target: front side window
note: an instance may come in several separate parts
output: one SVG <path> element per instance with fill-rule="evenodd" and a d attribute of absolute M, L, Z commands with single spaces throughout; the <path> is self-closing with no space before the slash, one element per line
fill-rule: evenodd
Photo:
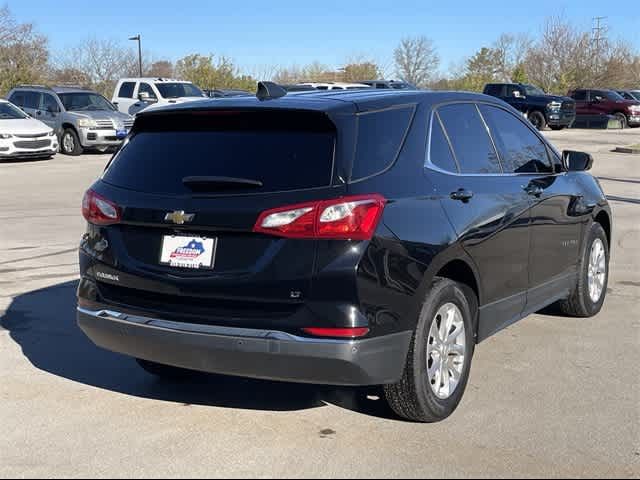
<path fill-rule="evenodd" d="M 25 92 L 24 107 L 29 109 L 38 110 L 40 107 L 40 102 L 41 94 L 36 92 Z"/>
<path fill-rule="evenodd" d="M 99 94 L 93 93 L 77 92 L 79 93 L 70 93 L 58 94 L 64 106 L 67 111 L 115 111 L 115 107 L 107 100 Z"/>
<path fill-rule="evenodd" d="M 550 162 L 546 146 L 523 121 L 503 109 L 481 104 L 480 109 L 490 129 L 499 151 L 505 173 L 550 173 L 554 171 Z"/>
<path fill-rule="evenodd" d="M 492 174 L 501 173 L 502 169 L 495 149 L 483 120 L 474 104 L 452 104 L 439 107 L 438 113 L 453 147 L 454 153 L 463 174 Z"/>
<path fill-rule="evenodd" d="M 587 91 L 583 90 L 580 90 L 573 93 L 572 98 L 577 101 L 586 101 L 587 99 Z"/>
<path fill-rule="evenodd" d="M 170 99 L 188 97 L 205 97 L 202 91 L 194 85 L 189 83 L 156 83 L 155 85 L 162 97 L 166 99 Z"/>
<path fill-rule="evenodd" d="M 157 97 L 152 87 L 147 83 L 141 83 L 139 87 L 139 89 L 138 94 L 145 93 L 147 93 L 150 98 L 157 98 Z"/>
<path fill-rule="evenodd" d="M 0 120 L 5 120 L 24 119 L 28 116 L 18 108 L 8 103 L 1 102 L 0 105 Z"/>
<path fill-rule="evenodd" d="M 41 110 L 44 110 L 45 112 L 58 113 L 59 111 L 59 106 L 57 102 L 53 96 L 48 94 L 42 94 L 42 101 Z"/>

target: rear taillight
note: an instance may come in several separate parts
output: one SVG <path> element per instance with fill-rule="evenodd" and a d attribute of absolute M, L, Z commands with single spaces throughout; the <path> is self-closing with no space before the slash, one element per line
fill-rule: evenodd
<path fill-rule="evenodd" d="M 355 328 L 307 328 L 303 329 L 304 332 L 310 335 L 318 337 L 337 338 L 358 338 L 366 336 L 369 332 L 369 328 L 363 327 L 359 327 Z"/>
<path fill-rule="evenodd" d="M 82 204 L 82 213 L 85 219 L 90 223 L 97 225 L 108 225 L 118 223 L 121 221 L 122 209 L 113 202 L 101 196 L 92 190 L 90 189 L 85 193 Z"/>
<path fill-rule="evenodd" d="M 345 197 L 333 200 L 313 202 L 288 206 L 269 210 L 261 214 L 254 228 L 254 232 L 262 233 L 290 238 L 321 239 L 370 240 L 376 229 L 387 201 L 379 194 L 368 195 Z"/>

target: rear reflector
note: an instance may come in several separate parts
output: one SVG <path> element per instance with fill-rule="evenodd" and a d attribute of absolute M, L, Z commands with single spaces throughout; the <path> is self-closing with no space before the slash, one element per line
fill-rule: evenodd
<path fill-rule="evenodd" d="M 366 336 L 369 333 L 370 329 L 365 327 L 360 327 L 356 328 L 307 328 L 303 329 L 304 332 L 310 335 L 318 337 L 345 338 L 358 338 Z"/>
<path fill-rule="evenodd" d="M 266 211 L 261 214 L 254 228 L 254 232 L 262 233 L 290 238 L 323 239 L 370 240 L 374 234 L 387 201 L 379 194 L 368 195 L 345 197 L 333 200 L 313 202 L 282 207 Z"/>
<path fill-rule="evenodd" d="M 118 223 L 121 221 L 122 209 L 113 202 L 101 196 L 92 190 L 90 189 L 85 193 L 82 204 L 82 212 L 85 219 L 90 223 L 97 225 L 108 225 Z"/>

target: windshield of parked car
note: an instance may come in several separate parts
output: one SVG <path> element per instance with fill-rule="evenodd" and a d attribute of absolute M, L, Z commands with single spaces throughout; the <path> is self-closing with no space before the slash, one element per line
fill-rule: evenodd
<path fill-rule="evenodd" d="M 525 95 L 530 96 L 544 96 L 545 92 L 539 88 L 532 85 L 524 85 L 525 93 Z"/>
<path fill-rule="evenodd" d="M 77 92 L 79 93 L 68 93 L 58 94 L 64 106 L 66 111 L 115 111 L 116 109 L 108 100 L 99 94 L 93 93 Z"/>
<path fill-rule="evenodd" d="M 24 119 L 29 117 L 25 113 L 16 107 L 8 103 L 0 103 L 0 120 Z"/>
<path fill-rule="evenodd" d="M 194 85 L 190 83 L 156 83 L 155 85 L 164 99 L 172 99 L 186 97 L 205 97 L 204 93 Z"/>

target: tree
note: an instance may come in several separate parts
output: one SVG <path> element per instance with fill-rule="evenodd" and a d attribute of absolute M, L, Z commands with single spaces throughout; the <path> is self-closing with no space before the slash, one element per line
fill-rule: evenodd
<path fill-rule="evenodd" d="M 175 71 L 176 75 L 182 79 L 190 81 L 200 87 L 206 89 L 234 88 L 246 90 L 255 90 L 257 82 L 251 77 L 247 75 L 240 75 L 237 69 L 231 60 L 225 57 L 221 57 L 217 62 L 214 62 L 214 55 L 191 54 L 181 59 L 176 64 Z"/>
<path fill-rule="evenodd" d="M 511 81 L 515 83 L 527 83 L 529 82 L 525 67 L 523 63 L 519 63 L 512 72 L 511 77 Z"/>
<path fill-rule="evenodd" d="M 90 79 L 91 87 L 108 97 L 112 96 L 115 85 L 120 78 L 131 76 L 135 77 L 139 76 L 138 54 L 131 49 L 123 46 L 118 42 L 108 39 L 100 39 L 96 37 L 92 37 L 83 41 L 66 52 L 60 60 L 58 68 L 64 70 L 79 70 Z M 143 71 L 148 63 L 143 60 Z"/>
<path fill-rule="evenodd" d="M 0 10 L 0 95 L 4 95 L 14 86 L 21 83 L 36 83 L 42 81 L 46 73 L 49 54 L 46 38 L 36 32 L 32 24 L 21 24 L 15 21 L 8 8 L 3 6 Z"/>
<path fill-rule="evenodd" d="M 376 63 L 372 61 L 361 61 L 347 64 L 344 68 L 343 72 L 343 80 L 347 82 L 358 82 L 366 80 L 374 80 L 381 77 L 380 69 Z"/>
<path fill-rule="evenodd" d="M 151 64 L 147 73 L 148 76 L 154 77 L 169 78 L 173 77 L 174 73 L 174 68 L 173 63 L 167 60 L 160 60 L 162 61 L 157 61 Z"/>
<path fill-rule="evenodd" d="M 432 41 L 423 36 L 421 37 L 409 37 L 402 40 L 399 46 L 395 49 L 394 54 L 395 64 L 397 73 L 401 79 L 420 87 L 426 86 L 439 66 L 440 60 Z"/>

